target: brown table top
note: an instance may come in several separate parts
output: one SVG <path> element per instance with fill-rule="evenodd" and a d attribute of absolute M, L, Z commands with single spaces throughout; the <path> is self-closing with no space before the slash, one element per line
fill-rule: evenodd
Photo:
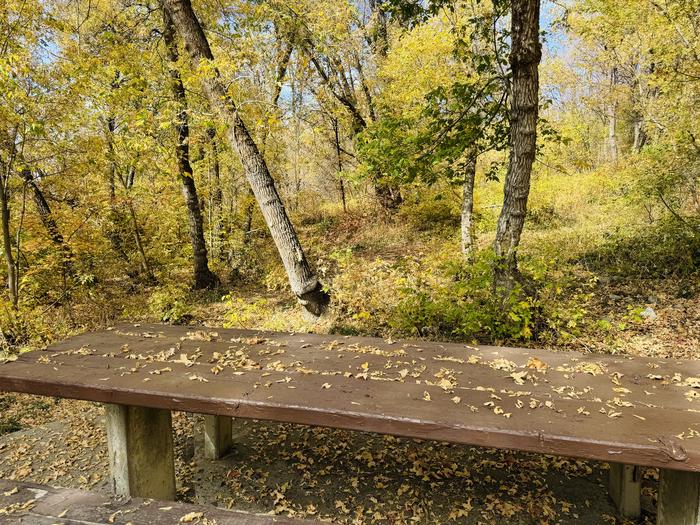
<path fill-rule="evenodd" d="M 80 335 L 41 351 L 25 353 L 15 361 L 0 364 L 0 390 L 255 419 L 282 421 L 474 445 L 700 472 L 700 362 L 510 348 L 484 347 L 416 341 L 389 341 L 373 338 L 149 325 L 121 325 L 108 330 Z"/>

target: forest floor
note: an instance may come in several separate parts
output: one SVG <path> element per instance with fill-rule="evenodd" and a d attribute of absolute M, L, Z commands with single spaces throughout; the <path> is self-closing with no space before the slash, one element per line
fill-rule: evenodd
<path fill-rule="evenodd" d="M 620 524 L 606 492 L 606 464 L 291 425 L 235 421 L 235 450 L 224 460 L 206 463 L 197 452 L 201 439 L 197 415 L 175 414 L 179 497 L 184 501 L 326 519 L 346 524 L 493 524 Z M 644 223 L 645 212 L 618 199 L 621 194 L 605 175 L 579 179 L 575 185 L 566 177 L 536 179 L 531 199 L 532 212 L 523 241 L 522 260 L 530 269 L 545 264 L 536 311 L 543 317 L 536 340 L 492 339 L 483 342 L 579 351 L 700 359 L 700 286 L 696 270 L 688 271 L 663 230 L 656 239 L 657 224 Z M 267 238 L 254 247 L 253 277 L 216 296 L 181 294 L 176 284 L 188 281 L 186 273 L 169 277 L 173 282 L 150 294 L 105 293 L 105 314 L 93 303 L 75 307 L 71 315 L 100 321 L 77 321 L 77 332 L 121 319 L 178 321 L 198 325 L 361 334 L 398 337 L 454 338 L 439 316 L 436 322 L 430 310 L 407 310 L 399 299 L 417 295 L 416 291 L 437 289 L 436 297 L 454 292 L 455 274 L 444 270 L 454 266 L 456 248 L 454 211 L 440 209 L 444 201 L 424 199 L 423 203 L 408 203 L 397 219 L 383 222 L 366 210 L 297 219 L 304 242 L 323 278 L 332 281 L 335 307 L 321 324 L 307 325 L 286 289 L 285 278 Z M 5 478 L 106 491 L 107 460 L 101 409 L 89 403 L 9 394 L 0 395 L 0 477 Z M 480 245 L 488 247 L 495 217 L 485 210 L 496 210 L 498 186 L 480 188 Z M 648 468 L 644 474 L 642 523 L 654 523 L 658 470 Z M 471 323 L 468 298 L 489 289 L 489 283 L 476 281 L 441 304 L 446 308 L 458 304 L 468 313 L 457 320 Z M 415 333 L 396 321 L 425 314 L 426 327 L 433 321 L 443 331 Z M 60 326 L 52 338 L 67 335 Z"/>
<path fill-rule="evenodd" d="M 177 412 L 174 417 L 178 497 L 184 501 L 265 513 L 270 512 L 350 524 L 437 524 L 448 523 L 475 524 L 621 524 L 607 495 L 605 465 L 576 460 L 477 448 L 294 425 L 238 421 L 234 423 L 235 450 L 221 461 L 201 460 L 201 417 Z M 101 408 L 91 403 L 64 400 L 46 401 L 32 396 L 11 395 L 13 413 L 35 412 L 29 429 L 0 436 L 0 477 L 10 479 L 108 492 L 108 464 Z M 652 523 L 657 471 L 650 469 L 645 473 L 643 495 L 644 523 Z"/>

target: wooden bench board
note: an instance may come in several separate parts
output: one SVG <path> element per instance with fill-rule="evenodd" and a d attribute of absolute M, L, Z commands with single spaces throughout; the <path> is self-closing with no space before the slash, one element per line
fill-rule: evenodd
<path fill-rule="evenodd" d="M 109 330 L 84 334 L 0 366 L 0 390 L 209 414 L 297 423 L 548 454 L 700 472 L 700 362 L 694 362 L 513 348 L 483 347 L 415 341 L 386 341 L 374 338 L 148 325 L 121 325 Z"/>
<path fill-rule="evenodd" d="M 135 525 L 170 525 L 179 523 L 229 525 L 311 525 L 318 522 L 292 519 L 278 516 L 253 514 L 210 507 L 132 498 L 116 498 L 78 490 L 57 488 L 27 483 L 22 483 L 0 479 L 0 525 L 105 525 L 109 524 L 124 525 L 131 523 Z M 192 520 L 180 522 L 181 518 L 189 515 Z"/>

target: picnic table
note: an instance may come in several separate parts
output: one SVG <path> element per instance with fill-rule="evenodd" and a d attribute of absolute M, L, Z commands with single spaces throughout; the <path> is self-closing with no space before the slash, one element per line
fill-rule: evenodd
<path fill-rule="evenodd" d="M 640 466 L 661 468 L 658 524 L 700 525 L 700 362 L 676 360 L 414 341 L 395 341 L 373 338 L 153 325 L 123 324 L 102 331 L 80 335 L 42 350 L 22 354 L 14 361 L 0 365 L 0 390 L 106 402 L 108 441 L 114 489 L 119 494 L 175 499 L 171 410 L 206 414 L 205 433 L 208 457 L 218 457 L 231 445 L 231 417 L 295 423 L 611 462 L 610 493 L 623 515 L 639 515 Z"/>

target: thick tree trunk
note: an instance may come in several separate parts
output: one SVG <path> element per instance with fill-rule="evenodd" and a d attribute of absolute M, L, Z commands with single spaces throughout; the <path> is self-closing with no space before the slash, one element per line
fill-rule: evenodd
<path fill-rule="evenodd" d="M 221 80 L 218 70 L 213 69 L 202 73 L 202 83 L 208 99 L 213 108 L 225 122 L 228 127 L 228 137 L 232 147 L 238 152 L 247 178 L 267 224 L 286 270 L 292 290 L 306 311 L 315 316 L 321 316 L 330 299 L 316 276 L 311 270 L 293 226 L 287 214 L 267 165 L 242 119 L 234 102 L 228 94 Z M 192 8 L 190 0 L 164 0 L 164 4 L 169 11 L 185 43 L 187 49 L 195 63 L 206 62 L 211 63 L 214 59 L 206 37 Z"/>
<path fill-rule="evenodd" d="M 539 83 L 538 68 L 541 57 L 541 46 L 539 38 L 540 0 L 512 0 L 512 26 L 511 31 L 512 47 L 510 57 L 512 76 L 510 148 L 510 156 L 504 191 L 504 201 L 498 223 L 494 249 L 499 260 L 496 269 L 496 285 L 500 286 L 509 282 L 517 275 L 517 251 L 524 225 L 529 194 L 532 167 L 536 153 L 537 126 L 539 110 Z"/>
<path fill-rule="evenodd" d="M 188 215 L 190 241 L 193 249 L 193 286 L 196 290 L 216 288 L 220 283 L 218 277 L 209 269 L 207 248 L 204 233 L 203 218 L 190 160 L 189 143 L 189 128 L 187 112 L 187 102 L 185 90 L 180 74 L 177 68 L 178 54 L 174 24 L 167 10 L 163 8 L 164 38 L 167 57 L 170 63 L 170 73 L 171 91 L 177 107 L 176 121 L 175 125 L 178 137 L 176 152 L 178 171 Z"/>
<path fill-rule="evenodd" d="M 18 293 L 18 277 L 14 257 L 12 251 L 12 246 L 10 226 L 9 194 L 7 186 L 7 177 L 0 176 L 0 224 L 2 232 L 3 251 L 7 268 L 7 279 L 10 298 L 14 307 L 18 305 L 19 296 Z"/>
<path fill-rule="evenodd" d="M 471 260 L 474 251 L 473 232 L 473 214 L 474 190 L 476 171 L 476 156 L 470 156 L 465 166 L 463 189 L 463 197 L 461 211 L 461 250 L 463 257 L 467 260 Z"/>

